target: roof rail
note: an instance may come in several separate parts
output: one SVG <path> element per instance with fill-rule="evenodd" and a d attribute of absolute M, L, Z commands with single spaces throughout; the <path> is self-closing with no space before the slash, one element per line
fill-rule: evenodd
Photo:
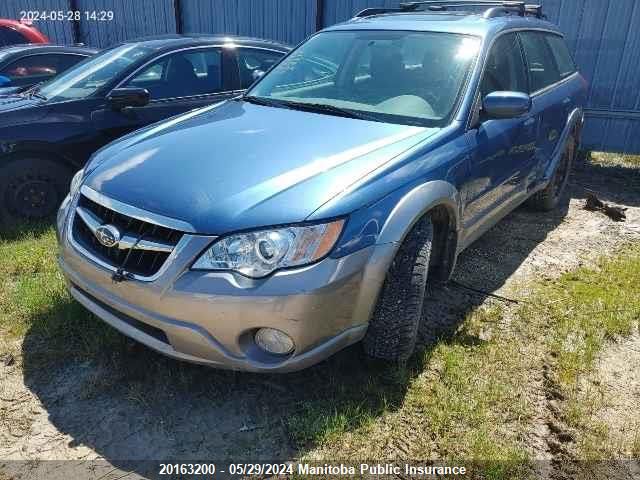
<path fill-rule="evenodd" d="M 521 16 L 533 15 L 539 18 L 544 18 L 541 5 L 531 5 L 527 4 L 523 1 L 504 1 L 482 0 L 428 0 L 424 1 L 413 1 L 400 4 L 400 6 L 395 8 L 368 8 L 361 11 L 355 15 L 355 18 L 359 18 L 388 13 L 394 13 L 411 12 L 416 11 L 422 8 L 433 11 L 445 11 L 450 8 L 461 7 L 489 7 L 484 13 L 485 18 L 492 18 L 516 13 Z"/>

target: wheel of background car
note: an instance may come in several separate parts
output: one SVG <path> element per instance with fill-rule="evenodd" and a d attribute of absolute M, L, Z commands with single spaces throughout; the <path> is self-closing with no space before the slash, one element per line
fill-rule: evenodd
<path fill-rule="evenodd" d="M 544 211 L 550 211 L 556 208 L 560 202 L 565 191 L 573 164 L 576 151 L 576 142 L 574 134 L 571 134 L 567 140 L 565 149 L 558 165 L 551 180 L 546 188 L 535 194 L 527 201 L 527 205 L 535 210 Z"/>
<path fill-rule="evenodd" d="M 418 333 L 427 286 L 429 262 L 432 248 L 433 228 L 430 218 L 425 215 L 413 228 L 398 251 L 388 272 L 363 342 L 365 351 L 370 357 L 398 364 L 405 363 L 414 351 Z"/>
<path fill-rule="evenodd" d="M 72 174 L 71 170 L 59 163 L 47 159 L 30 157 L 15 159 L 0 168 L 0 223 L 4 226 L 27 221 L 35 221 L 47 219 L 53 216 L 68 190 Z"/>

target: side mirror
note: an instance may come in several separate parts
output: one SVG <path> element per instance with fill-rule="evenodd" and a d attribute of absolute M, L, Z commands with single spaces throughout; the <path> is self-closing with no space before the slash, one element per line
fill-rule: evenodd
<path fill-rule="evenodd" d="M 146 105 L 149 103 L 150 97 L 149 91 L 143 88 L 116 88 L 109 93 L 106 99 L 109 104 L 116 110 L 121 110 L 127 107 L 141 107 Z"/>
<path fill-rule="evenodd" d="M 12 82 L 10 78 L 6 76 L 2 75 L 0 75 L 0 87 L 6 87 L 10 86 Z"/>
<path fill-rule="evenodd" d="M 531 107 L 531 99 L 529 95 L 525 93 L 510 91 L 497 91 L 491 93 L 484 97 L 483 102 L 483 111 L 488 118 L 495 119 L 506 119 L 518 117 L 528 112 Z"/>

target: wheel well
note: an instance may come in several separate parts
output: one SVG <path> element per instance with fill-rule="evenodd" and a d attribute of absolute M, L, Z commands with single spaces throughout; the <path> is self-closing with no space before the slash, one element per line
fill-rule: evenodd
<path fill-rule="evenodd" d="M 432 250 L 430 258 L 429 273 L 429 278 L 438 282 L 446 282 L 449 278 L 453 271 L 455 264 L 457 248 L 457 238 L 455 224 L 452 214 L 444 205 L 439 205 L 426 212 L 430 218 L 434 228 L 434 236 L 432 244 Z"/>
<path fill-rule="evenodd" d="M 8 162 L 17 161 L 26 158 L 32 158 L 52 161 L 59 164 L 73 172 L 77 171 L 79 167 L 75 165 L 68 159 L 61 155 L 51 152 L 43 152 L 36 150 L 20 150 L 22 151 L 7 154 L 0 163 L 0 167 Z"/>

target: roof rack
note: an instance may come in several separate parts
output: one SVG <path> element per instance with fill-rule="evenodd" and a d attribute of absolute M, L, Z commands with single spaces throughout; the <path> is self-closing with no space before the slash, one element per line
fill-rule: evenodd
<path fill-rule="evenodd" d="M 543 14 L 541 5 L 533 5 L 527 4 L 523 1 L 501 1 L 479 0 L 428 0 L 426 1 L 414 1 L 405 3 L 401 3 L 399 7 L 393 8 L 368 8 L 363 10 L 356 14 L 355 18 L 359 18 L 388 13 L 394 13 L 413 12 L 422 9 L 434 11 L 446 11 L 450 8 L 463 7 L 489 7 L 482 15 L 486 18 L 491 18 L 509 15 L 515 13 L 520 16 L 524 17 L 530 15 L 540 18 L 546 18 Z"/>

